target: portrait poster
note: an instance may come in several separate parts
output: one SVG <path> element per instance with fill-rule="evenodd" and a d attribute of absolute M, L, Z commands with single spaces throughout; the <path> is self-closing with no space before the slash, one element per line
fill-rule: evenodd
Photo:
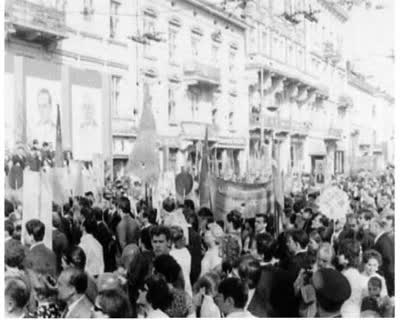
<path fill-rule="evenodd" d="M 61 100 L 61 83 L 57 81 L 44 79 L 39 77 L 27 76 L 26 79 L 26 96 L 27 128 L 28 143 L 32 143 L 34 139 L 38 139 L 40 146 L 44 142 L 52 143 L 52 148 L 55 148 L 56 134 L 57 104 L 59 104 Z"/>
<path fill-rule="evenodd" d="M 4 149 L 6 153 L 11 151 L 14 149 L 15 141 L 15 131 L 14 133 L 15 124 L 14 120 L 15 118 L 14 111 L 15 113 L 14 98 L 14 74 L 6 72 L 4 75 L 4 109 L 3 113 L 4 121 Z"/>
<path fill-rule="evenodd" d="M 79 85 L 72 85 L 71 91 L 72 105 L 72 138 L 74 159 L 77 160 L 88 161 L 92 161 L 94 154 L 102 154 L 102 105 L 101 100 L 102 94 L 100 89 L 86 87 Z"/>
<path fill-rule="evenodd" d="M 315 174 L 314 172 L 315 178 L 315 182 L 318 184 L 325 184 L 325 167 L 326 169 L 325 160 L 323 159 L 316 159 L 315 162 Z"/>

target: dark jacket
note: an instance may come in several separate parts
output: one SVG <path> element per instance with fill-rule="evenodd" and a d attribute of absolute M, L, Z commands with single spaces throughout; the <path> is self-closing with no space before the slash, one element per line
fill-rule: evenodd
<path fill-rule="evenodd" d="M 287 270 L 289 273 L 293 282 L 295 281 L 301 269 L 306 269 L 310 268 L 313 262 L 313 258 L 309 252 L 301 252 L 289 258 L 289 260 Z"/>
<path fill-rule="evenodd" d="M 266 318 L 267 317 L 298 317 L 298 307 L 296 298 L 294 294 L 293 285 L 289 272 L 278 267 L 269 265 L 267 266 L 263 266 L 261 270 L 261 275 L 254 293 L 253 297 L 249 303 L 248 310 L 253 316 Z"/>
<path fill-rule="evenodd" d="M 189 240 L 188 249 L 190 253 L 192 258 L 191 263 L 190 280 L 192 285 L 196 282 L 199 276 L 201 271 L 202 251 L 202 247 L 201 238 L 199 234 L 191 228 L 189 228 Z"/>
<path fill-rule="evenodd" d="M 374 245 L 373 249 L 377 250 L 382 256 L 382 264 L 379 271 L 385 278 L 389 296 L 394 296 L 394 242 L 388 233 L 384 233 L 378 240 Z"/>
<path fill-rule="evenodd" d="M 61 262 L 63 254 L 64 254 L 68 251 L 69 247 L 68 239 L 67 239 L 66 235 L 57 229 L 54 229 L 52 233 L 52 248 L 54 253 L 55 253 L 57 260 L 57 270 L 59 274 L 61 271 Z"/>

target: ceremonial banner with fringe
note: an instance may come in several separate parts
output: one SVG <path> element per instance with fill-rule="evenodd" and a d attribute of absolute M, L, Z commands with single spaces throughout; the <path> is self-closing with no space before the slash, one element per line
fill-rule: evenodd
<path fill-rule="evenodd" d="M 271 205 L 270 202 L 272 190 L 272 186 L 270 182 L 259 184 L 235 183 L 237 182 L 227 181 L 214 176 L 210 176 L 210 185 L 213 211 L 217 220 L 224 220 L 226 215 L 232 210 L 238 209 L 242 208 L 242 204 L 244 204 L 243 213 L 245 219 L 254 218 L 256 214 L 261 213 L 265 214 L 269 210 Z"/>

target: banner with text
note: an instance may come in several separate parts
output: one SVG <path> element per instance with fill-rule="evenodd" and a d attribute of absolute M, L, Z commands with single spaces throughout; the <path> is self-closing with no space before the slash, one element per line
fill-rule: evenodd
<path fill-rule="evenodd" d="M 214 211 L 217 220 L 224 220 L 226 214 L 235 209 L 242 209 L 243 218 L 254 218 L 256 213 L 266 213 L 268 202 L 267 192 L 272 190 L 271 182 L 259 184 L 251 184 L 228 181 L 216 177 L 210 176 L 210 181 L 212 204 L 212 210 Z"/>

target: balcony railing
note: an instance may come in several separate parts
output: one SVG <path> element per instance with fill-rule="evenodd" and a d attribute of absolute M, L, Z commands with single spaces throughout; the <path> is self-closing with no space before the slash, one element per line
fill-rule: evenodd
<path fill-rule="evenodd" d="M 332 140 L 336 141 L 337 140 L 341 140 L 342 136 L 342 130 L 337 128 L 332 128 L 332 127 L 328 129 L 325 136 L 325 140 Z"/>
<path fill-rule="evenodd" d="M 119 118 L 114 117 L 112 120 L 112 131 L 113 135 L 118 136 L 136 136 L 137 134 L 137 124 L 133 119 Z"/>
<path fill-rule="evenodd" d="M 211 125 L 204 122 L 188 121 L 183 121 L 180 123 L 181 127 L 181 133 L 184 137 L 188 139 L 199 140 L 203 140 L 205 137 L 205 131 L 206 125 L 208 128 L 208 139 L 214 141 L 216 140 L 218 133 L 218 129 L 215 125 Z"/>
<path fill-rule="evenodd" d="M 65 20 L 65 12 L 54 5 L 41 4 L 23 0 L 7 0 L 5 8 L 5 21 L 8 26 L 7 32 L 12 34 L 27 41 L 35 42 L 47 45 L 53 42 L 65 38 L 67 30 Z"/>
<path fill-rule="evenodd" d="M 291 130 L 292 134 L 297 135 L 304 136 L 308 134 L 308 128 L 305 122 L 298 121 L 294 121 L 292 120 Z"/>
<path fill-rule="evenodd" d="M 196 61 L 188 61 L 184 66 L 184 73 L 186 80 L 193 80 L 193 81 L 205 83 L 213 85 L 219 85 L 221 81 L 221 75 L 220 68 L 212 65 Z"/>

